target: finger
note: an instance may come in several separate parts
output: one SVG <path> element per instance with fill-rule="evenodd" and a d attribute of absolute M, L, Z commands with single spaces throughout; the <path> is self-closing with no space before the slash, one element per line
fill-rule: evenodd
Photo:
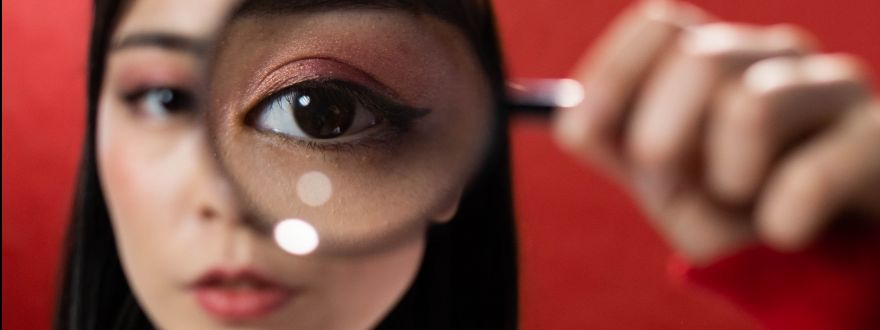
<path fill-rule="evenodd" d="M 756 225 L 759 236 L 770 245 L 785 250 L 798 249 L 811 242 L 833 220 L 836 213 L 859 201 L 872 200 L 874 205 L 880 201 L 880 196 L 876 195 L 880 182 L 880 115 L 880 104 L 874 103 L 869 111 L 863 102 L 840 123 L 785 159 L 777 171 L 771 174 L 767 188 L 758 204 Z"/>
<path fill-rule="evenodd" d="M 841 110 L 851 108 L 852 100 L 863 100 L 871 93 L 866 82 L 864 67 L 851 57 L 839 55 L 815 55 L 802 58 L 775 58 L 761 61 L 749 67 L 743 77 L 721 92 L 709 121 L 705 149 L 706 161 L 705 165 L 706 183 L 714 196 L 730 205 L 747 205 L 759 190 L 772 163 L 787 146 L 823 126 L 829 125 L 846 113 Z"/>
<path fill-rule="evenodd" d="M 676 37 L 682 27 L 708 20 L 708 15 L 691 6 L 670 1 L 645 1 L 624 12 L 603 35 L 588 56 L 586 61 L 580 65 L 575 75 L 585 88 L 584 102 L 573 108 L 557 111 L 554 125 L 557 141 L 574 154 L 588 158 L 613 171 L 618 165 L 617 138 L 628 103 L 644 76 L 658 56 Z"/>
<path fill-rule="evenodd" d="M 708 263 L 734 251 L 738 251 L 755 242 L 755 237 L 753 227 L 747 218 L 748 214 L 744 213 L 731 212 L 717 207 L 707 195 L 696 190 L 689 190 L 678 195 L 658 220 L 663 223 L 657 229 L 679 254 L 693 265 L 698 266 Z"/>
<path fill-rule="evenodd" d="M 698 177 L 693 164 L 699 155 L 703 122 L 710 102 L 722 82 L 738 75 L 749 64 L 761 59 L 807 53 L 812 47 L 812 41 L 784 25 L 765 28 L 745 25 L 716 23 L 695 28 L 685 34 L 677 44 L 663 59 L 645 87 L 643 96 L 635 107 L 632 120 L 625 139 L 627 156 L 632 166 L 636 187 L 647 204 L 661 208 L 686 178 Z"/>

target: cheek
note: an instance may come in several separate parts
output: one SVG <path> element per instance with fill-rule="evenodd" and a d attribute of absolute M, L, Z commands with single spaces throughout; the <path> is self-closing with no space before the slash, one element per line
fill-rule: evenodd
<path fill-rule="evenodd" d="M 173 219 L 181 219 L 186 212 L 188 188 L 193 166 L 186 155 L 194 152 L 192 142 L 183 134 L 171 134 L 167 136 L 157 133 L 148 132 L 129 121 L 119 110 L 108 109 L 99 115 L 98 130 L 98 167 L 101 180 L 115 227 L 149 230 L 145 233 L 161 231 L 160 227 L 177 225 Z"/>
<path fill-rule="evenodd" d="M 191 185 L 193 167 L 184 155 L 194 153 L 194 142 L 184 134 L 171 134 L 165 137 L 159 137 L 133 123 L 124 109 L 102 106 L 99 111 L 97 131 L 97 155 L 99 175 L 108 209 L 121 262 L 128 280 L 138 299 L 150 315 L 178 315 L 183 308 L 170 283 L 182 280 L 182 273 L 193 261 L 180 260 L 181 254 L 173 251 L 186 251 L 191 249 L 181 249 L 188 231 L 192 232 L 195 217 L 190 209 L 192 192 L 187 187 Z"/>
<path fill-rule="evenodd" d="M 372 328 L 392 309 L 411 285 L 420 266 L 425 244 L 424 235 L 418 235 L 400 245 L 393 251 L 348 259 L 343 258 L 328 262 L 330 265 L 324 279 L 327 291 L 323 298 L 326 308 L 333 311 L 334 319 L 324 328 Z"/>

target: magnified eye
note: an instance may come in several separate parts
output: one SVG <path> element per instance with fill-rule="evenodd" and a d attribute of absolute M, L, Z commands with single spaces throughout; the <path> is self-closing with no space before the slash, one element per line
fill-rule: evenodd
<path fill-rule="evenodd" d="M 172 115 L 187 112 L 193 110 L 195 105 L 195 100 L 192 94 L 179 89 L 163 87 L 143 89 L 125 96 L 126 102 L 135 107 L 138 111 L 144 115 L 155 118 L 165 118 Z"/>
<path fill-rule="evenodd" d="M 350 83 L 335 81 L 310 81 L 294 85 L 275 95 L 257 108 L 252 123 L 258 129 L 277 133 L 300 139 L 332 139 L 342 136 L 356 134 L 380 123 L 383 118 L 379 117 L 375 104 L 364 97 L 364 91 L 359 91 Z"/>

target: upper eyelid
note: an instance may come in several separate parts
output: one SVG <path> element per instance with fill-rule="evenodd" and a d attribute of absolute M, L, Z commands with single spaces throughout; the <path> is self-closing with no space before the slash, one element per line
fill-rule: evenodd
<path fill-rule="evenodd" d="M 106 83 L 110 86 L 119 94 L 130 94 L 152 88 L 171 88 L 188 91 L 194 94 L 199 94 L 200 99 L 206 93 L 205 78 L 201 71 L 193 67 L 191 59 L 174 52 L 167 52 L 151 48 L 145 49 L 135 52 L 116 55 L 113 59 L 109 59 L 107 69 L 109 78 Z"/>
<path fill-rule="evenodd" d="M 246 121 L 250 121 L 253 115 L 256 115 L 258 111 L 263 111 L 265 106 L 269 105 L 285 97 L 298 88 L 309 87 L 331 87 L 339 91 L 345 93 L 352 97 L 360 104 L 368 107 L 370 111 L 377 111 L 381 112 L 385 111 L 400 110 L 411 112 L 414 118 L 421 117 L 428 114 L 431 110 L 416 107 L 405 104 L 400 101 L 378 93 L 370 88 L 356 83 L 339 79 L 327 78 L 317 78 L 303 81 L 284 87 L 262 99 L 252 108 L 247 110 Z M 372 104 L 364 104 L 365 101 L 372 102 Z"/>
<path fill-rule="evenodd" d="M 249 96 L 243 104 L 243 108 L 252 109 L 270 96 L 302 82 L 321 79 L 333 79 L 356 82 L 360 85 L 367 86 L 389 98 L 396 100 L 402 100 L 401 95 L 383 83 L 372 74 L 361 69 L 356 66 L 329 56 L 321 56 L 317 55 L 283 62 L 276 66 L 267 68 L 264 74 L 259 74 L 259 78 L 247 86 L 245 95 Z"/>

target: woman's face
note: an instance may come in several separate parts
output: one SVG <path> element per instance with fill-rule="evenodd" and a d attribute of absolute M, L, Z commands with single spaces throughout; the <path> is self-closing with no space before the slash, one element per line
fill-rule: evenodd
<path fill-rule="evenodd" d="M 488 82 L 461 31 L 433 16 L 380 6 L 316 6 L 308 1 L 250 3 L 240 12 L 236 2 L 157 0 L 133 2 L 127 9 L 112 36 L 98 112 L 98 167 L 125 273 L 142 307 L 157 327 L 176 329 L 223 328 L 365 328 L 378 323 L 407 289 L 419 268 L 428 224 L 448 220 L 454 215 L 462 190 L 473 168 L 478 164 L 490 130 L 491 102 Z M 272 227 L 283 219 L 296 219 L 294 229 L 274 233 L 296 253 L 285 252 L 274 240 Z"/>

